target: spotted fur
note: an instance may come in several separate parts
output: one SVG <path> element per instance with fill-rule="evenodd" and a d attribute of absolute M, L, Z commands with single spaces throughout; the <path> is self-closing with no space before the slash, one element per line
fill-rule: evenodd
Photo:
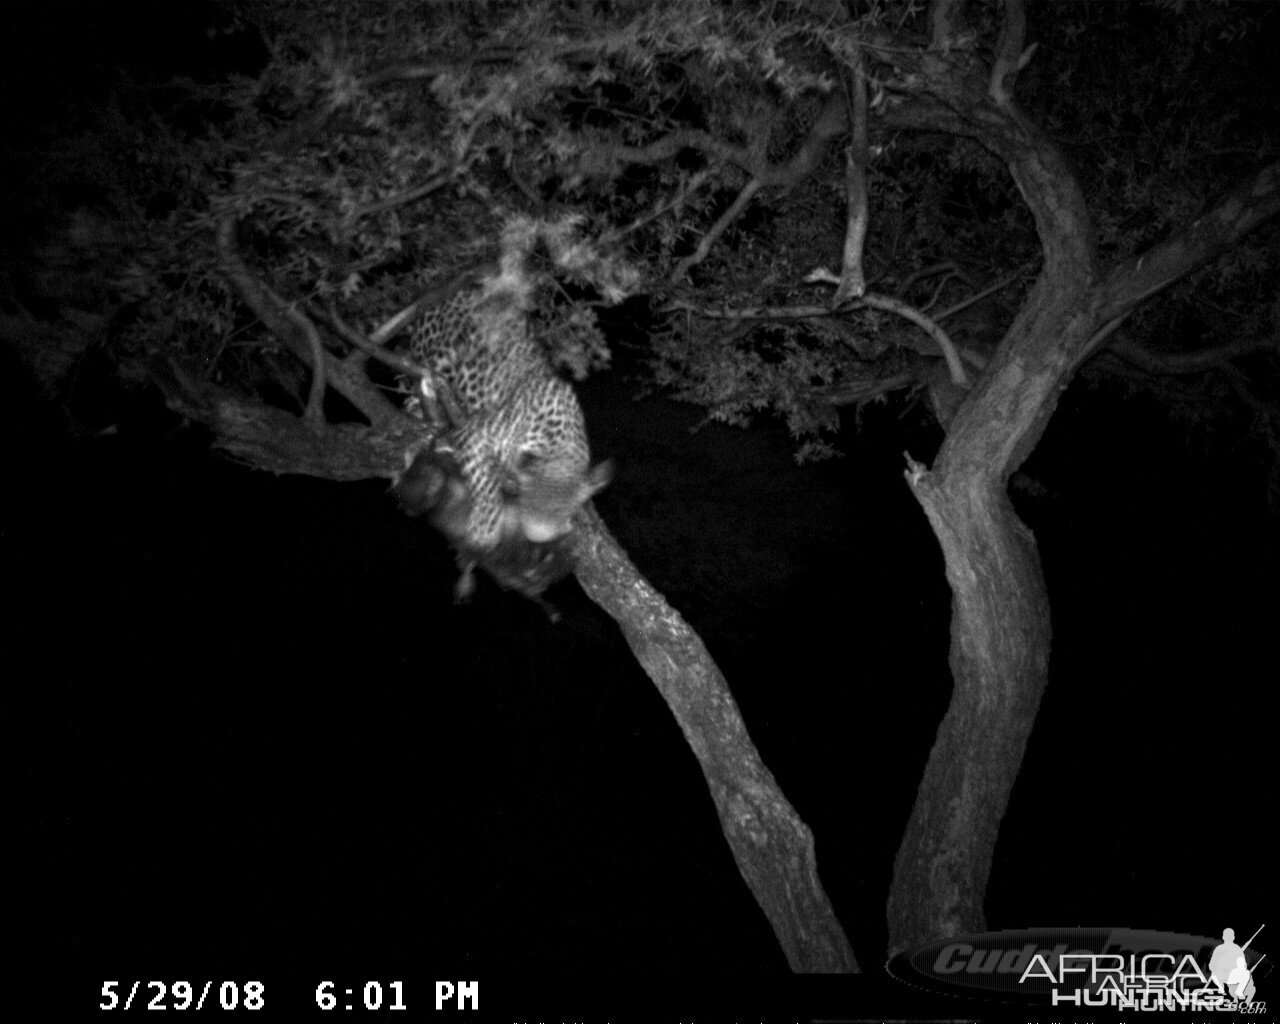
<path fill-rule="evenodd" d="M 467 544 L 467 530 L 473 507 L 469 489 L 456 460 L 447 448 L 430 447 L 418 453 L 397 482 L 395 492 L 403 510 L 410 515 L 429 513 L 432 522 L 458 551 L 461 576 L 454 590 L 459 600 L 466 600 L 474 590 L 474 570 L 479 564 L 502 587 L 522 594 L 540 605 L 554 622 L 559 614 L 540 597 L 547 587 L 568 575 L 573 567 L 569 548 L 561 541 L 538 543 L 529 541 L 519 530 L 506 527 L 497 545 L 488 551 L 481 551 Z"/>
<path fill-rule="evenodd" d="M 536 341 L 530 336 L 523 308 L 508 293 L 499 290 L 487 293 L 463 292 L 420 318 L 411 329 L 409 358 L 431 372 L 422 382 L 420 401 L 428 409 L 437 403 L 437 388 L 446 387 L 463 420 L 453 434 L 451 447 L 469 492 L 468 519 L 456 540 L 476 552 L 489 552 L 516 533 L 537 544 L 556 540 L 570 532 L 572 515 L 610 479 L 609 465 L 592 467 L 581 407 L 571 386 L 555 373 Z"/>
<path fill-rule="evenodd" d="M 417 457 L 427 460 L 420 475 L 410 466 L 396 487 L 403 504 L 433 511 L 433 521 L 456 549 L 463 572 L 459 593 L 469 589 L 472 570 L 478 563 L 505 586 L 533 596 L 572 569 L 566 542 L 574 514 L 612 478 L 611 464 L 592 465 L 581 408 L 572 387 L 557 375 L 539 341 L 530 334 L 529 313 L 537 279 L 530 269 L 531 252 L 540 245 L 557 272 L 592 286 L 605 302 L 618 303 L 636 288 L 640 277 L 625 261 L 601 252 L 580 234 L 581 219 L 571 216 L 542 221 L 516 214 L 503 226 L 498 269 L 472 289 L 426 311 L 410 327 L 409 358 L 426 370 L 410 406 L 439 429 L 433 447 Z"/>

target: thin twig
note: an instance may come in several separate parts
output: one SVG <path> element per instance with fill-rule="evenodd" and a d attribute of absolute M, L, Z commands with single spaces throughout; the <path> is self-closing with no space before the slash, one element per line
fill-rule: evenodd
<path fill-rule="evenodd" d="M 420 199 L 442 187 L 453 177 L 453 171 L 439 173 L 420 186 L 407 192 L 358 208 L 351 213 L 348 219 L 352 221 L 379 214 L 388 210 Z"/>
<path fill-rule="evenodd" d="M 680 208 L 694 192 L 698 190 L 709 179 L 716 168 L 712 166 L 698 171 L 687 181 L 674 198 L 664 203 L 660 203 L 649 213 L 642 216 L 629 225 L 612 234 L 615 239 L 620 239 L 646 225 L 661 216 Z"/>
<path fill-rule="evenodd" d="M 705 235 L 694 252 L 680 260 L 670 276 L 672 283 L 682 280 L 690 268 L 705 259 L 715 242 L 742 211 L 761 186 L 761 181 L 754 177 L 741 191 L 735 200 Z"/>
<path fill-rule="evenodd" d="M 937 314 L 934 318 L 937 321 L 942 321 L 956 314 L 986 297 L 1002 289 L 1020 278 L 1029 268 L 1032 264 L 1028 263 L 974 295 L 969 297 Z"/>

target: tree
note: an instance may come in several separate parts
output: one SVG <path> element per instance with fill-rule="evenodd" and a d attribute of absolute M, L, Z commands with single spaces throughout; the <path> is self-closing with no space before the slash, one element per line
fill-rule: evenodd
<path fill-rule="evenodd" d="M 898 854 L 888 909 L 891 949 L 978 929 L 997 835 L 1039 706 L 1049 667 L 1049 601 L 1034 537 L 1011 508 L 1007 485 L 1041 438 L 1063 390 L 1076 374 L 1120 374 L 1203 416 L 1216 389 L 1228 388 L 1258 441 L 1275 452 L 1276 296 L 1275 214 L 1280 208 L 1277 138 L 1263 116 L 1204 123 L 1204 107 L 1238 95 L 1246 61 L 1223 58 L 1263 47 L 1276 19 L 1270 8 L 1052 7 L 1041 9 L 937 0 L 929 5 L 815 3 L 636 7 L 546 2 L 494 7 L 228 6 L 224 30 L 267 49 L 250 74 L 149 108 L 121 86 L 111 127 L 76 138 L 111 155 L 98 174 L 118 210 L 114 232 L 85 246 L 128 253 L 125 272 L 94 289 L 93 320 L 48 325 L 21 308 L 8 330 L 53 397 L 89 343 L 104 339 L 123 378 L 160 384 L 172 408 L 213 428 L 216 446 L 250 466 L 343 480 L 393 476 L 425 428 L 378 387 L 416 369 L 381 349 L 414 313 L 439 303 L 499 257 L 513 218 L 573 233 L 588 256 L 569 274 L 542 267 L 536 319 L 553 362 L 579 378 L 609 357 L 597 310 L 623 298 L 649 301 L 652 378 L 726 423 L 745 424 L 764 409 L 784 416 L 803 460 L 831 455 L 842 408 L 923 395 L 946 436 L 930 467 L 911 459 L 906 476 L 942 548 L 953 599 L 951 666 L 955 684 Z M 754 750 L 727 685 L 698 638 L 633 567 L 590 511 L 575 533 L 576 572 L 587 593 L 613 616 L 672 710 L 701 765 L 737 863 L 795 970 L 853 970 L 854 956 L 817 878 L 812 837 Z M 1207 329 L 1198 348 L 1173 350 L 1154 341 L 1165 328 L 1153 297 L 1176 289 L 1184 307 L 1207 301 L 1240 311 L 1230 334 Z M 1119 34 L 1115 77 L 1079 60 L 1080 49 L 1102 29 Z M 611 293 L 607 269 L 624 266 L 644 283 Z M 1141 65 L 1128 56 L 1151 34 L 1169 45 Z M 177 127 L 183 102 L 203 113 L 199 127 Z M 1063 154 L 1063 138 L 1084 139 L 1074 162 Z M 1166 80 L 1174 100 L 1152 100 Z"/>

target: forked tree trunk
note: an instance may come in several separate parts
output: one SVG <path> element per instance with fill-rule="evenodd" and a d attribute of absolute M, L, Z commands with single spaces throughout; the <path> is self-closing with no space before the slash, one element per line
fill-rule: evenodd
<path fill-rule="evenodd" d="M 940 726 L 896 860 L 887 909 L 890 953 L 944 937 L 986 929 L 983 905 L 997 837 L 1046 685 L 1050 648 L 1050 610 L 1038 550 L 1030 530 L 1017 518 L 1007 497 L 1007 480 L 1034 448 L 1074 372 L 1132 308 L 1223 251 L 1280 210 L 1280 163 L 1266 167 L 1177 235 L 1101 277 L 1093 268 L 1091 230 L 1078 187 L 1052 145 L 1023 123 L 1023 137 L 1002 140 L 1015 179 L 1036 216 L 1046 257 L 1043 271 L 977 387 L 960 407 L 931 471 L 914 465 L 907 475 L 942 548 L 953 597 L 950 662 L 954 681 L 952 700 Z"/>
<path fill-rule="evenodd" d="M 980 66 L 950 59 L 947 51 L 963 26 L 960 0 L 931 0 L 929 23 L 933 37 L 928 51 L 886 33 L 877 36 L 876 56 L 894 71 L 884 84 L 892 99 L 880 107 L 887 126 L 972 137 L 1004 161 L 1035 221 L 1044 259 L 1040 276 L 974 390 L 959 407 L 931 472 L 913 464 L 908 477 L 941 546 L 953 597 L 950 662 L 954 683 L 951 703 L 941 723 L 895 863 L 887 910 L 890 953 L 963 932 L 985 930 L 983 904 L 998 834 L 1047 680 L 1050 648 L 1050 612 L 1038 550 L 1030 530 L 1016 518 L 1007 496 L 1007 480 L 1033 450 L 1074 372 L 1138 304 L 1213 257 L 1280 210 L 1280 163 L 1263 169 L 1176 236 L 1104 274 L 1099 264 L 1089 210 L 1073 171 L 1050 138 L 1012 102 L 1013 82 L 1031 51 L 1023 51 L 1025 21 L 1020 0 L 1007 0 L 995 67 L 987 81 Z"/>

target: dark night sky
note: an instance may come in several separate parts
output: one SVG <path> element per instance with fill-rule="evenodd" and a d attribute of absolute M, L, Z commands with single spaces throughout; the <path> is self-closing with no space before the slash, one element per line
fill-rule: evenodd
<path fill-rule="evenodd" d="M 44 943 L 95 960 L 265 963 L 299 969 L 320 962 L 563 971 L 783 970 L 783 963 L 730 858 L 699 772 L 673 721 L 610 622 L 570 583 L 551 593 L 565 617 L 553 627 L 534 606 L 484 583 L 471 608 L 451 606 L 452 566 L 440 540 L 396 513 L 381 487 L 274 478 L 210 460 L 193 437 L 158 440 L 150 420 L 98 441 L 13 450 L 22 485 L 4 523 L 5 574 L 21 595 L 9 647 L 20 688 L 37 692 L 34 752 L 19 789 L 32 803 Z M 1002 838 L 988 902 L 990 925 L 1131 923 L 1214 935 L 1225 921 L 1261 921 L 1272 904 L 1266 859 L 1251 837 L 1268 812 L 1267 650 L 1276 619 L 1274 534 L 1248 463 L 1221 453 L 1187 457 L 1159 413 L 1072 392 L 1033 464 L 1055 496 L 1023 510 L 1038 530 L 1056 618 L 1052 679 Z M 620 476 L 597 505 L 642 570 L 698 627 L 727 675 L 765 760 L 816 834 L 823 880 L 867 967 L 876 965 L 891 861 L 946 694 L 948 598 L 935 545 L 901 478 L 900 450 L 928 446 L 885 415 L 872 415 L 843 461 L 797 470 L 779 433 L 713 427 L 689 437 L 695 411 L 657 400 L 632 405 L 616 379 L 586 389 L 596 447 L 619 460 Z M 40 414 L 26 410 L 6 437 L 29 437 Z"/>
<path fill-rule="evenodd" d="M 612 622 L 570 582 L 550 593 L 564 619 L 551 626 L 536 607 L 485 582 L 470 607 L 451 604 L 452 559 L 426 525 L 400 517 L 380 484 L 344 485 L 254 473 L 210 457 L 198 432 L 177 432 L 156 398 L 113 411 L 117 434 L 73 442 L 6 361 L 5 443 L 11 481 L 0 521 L 0 565 L 11 596 L 6 645 L 19 757 L 17 842 L 28 863 L 32 948 L 100 971 L 337 970 L 467 976 L 542 971 L 554 977 L 780 976 L 786 965 L 732 861 L 694 757 Z M 1026 469 L 1046 490 L 1017 504 L 1038 535 L 1055 616 L 1051 682 L 1001 837 L 987 905 L 990 926 L 1129 924 L 1209 935 L 1277 920 L 1271 855 L 1257 833 L 1274 815 L 1271 714 L 1279 559 L 1260 455 L 1237 446 L 1192 447 L 1158 405 L 1076 382 Z M 879 968 L 889 870 L 948 689 L 948 594 L 936 543 L 902 479 L 902 451 L 928 459 L 937 436 L 885 407 L 842 436 L 845 459 L 797 469 L 780 428 L 687 430 L 702 413 L 658 399 L 635 403 L 623 368 L 589 382 L 582 392 L 597 455 L 615 458 L 620 473 L 596 506 L 641 570 L 699 630 L 727 677 L 765 760 L 816 835 L 821 876 L 866 970 Z"/>

